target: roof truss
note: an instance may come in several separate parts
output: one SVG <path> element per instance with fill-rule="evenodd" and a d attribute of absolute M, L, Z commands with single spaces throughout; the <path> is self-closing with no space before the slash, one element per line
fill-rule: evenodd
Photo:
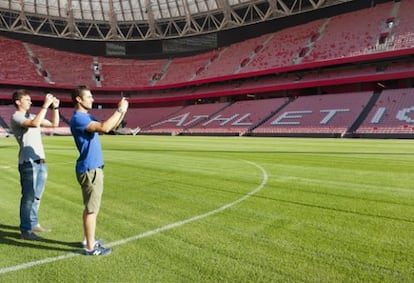
<path fill-rule="evenodd" d="M 326 0 L 268 0 L 240 2 L 235 5 L 230 5 L 230 0 L 217 0 L 218 8 L 204 13 L 191 14 L 188 0 L 178 0 L 184 8 L 184 15 L 176 17 L 156 18 L 156 14 L 161 11 L 154 11 L 153 0 L 146 0 L 144 11 L 147 19 L 140 20 L 123 21 L 119 18 L 125 18 L 124 14 L 115 12 L 114 4 L 115 0 L 109 1 L 110 5 L 104 20 L 84 19 L 80 20 L 75 17 L 76 11 L 72 8 L 67 9 L 66 15 L 59 17 L 43 14 L 36 14 L 24 12 L 25 0 L 19 0 L 21 9 L 17 10 L 3 8 L 0 7 L 0 30 L 44 35 L 54 37 L 73 38 L 95 40 L 119 40 L 123 41 L 134 40 L 162 39 L 176 37 L 180 37 L 219 31 L 290 15 L 319 8 L 337 2 Z M 170 2 L 163 13 L 170 15 L 176 15 Z M 82 5 L 79 10 L 81 14 L 87 14 L 85 6 L 92 8 L 91 1 L 89 5 Z M 198 6 L 203 1 L 197 0 Z"/>

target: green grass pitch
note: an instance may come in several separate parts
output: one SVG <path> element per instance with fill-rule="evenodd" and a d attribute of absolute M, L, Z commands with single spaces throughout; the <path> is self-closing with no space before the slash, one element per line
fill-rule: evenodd
<path fill-rule="evenodd" d="M 82 232 L 82 206 L 80 189 L 76 181 L 74 168 L 77 152 L 71 137 L 44 137 L 49 173 L 48 180 L 40 211 L 40 220 L 43 225 L 52 228 L 52 232 L 41 234 L 45 239 L 37 243 L 19 239 L 18 218 L 20 191 L 17 163 L 17 144 L 13 137 L 0 139 L 1 200 L 0 213 L 0 282 L 414 282 L 414 140 L 328 139 L 209 137 L 102 136 L 105 162 L 105 188 L 101 211 L 98 218 L 97 237 L 106 239 L 106 245 L 113 248 L 112 254 L 104 257 L 88 257 L 79 255 Z"/>

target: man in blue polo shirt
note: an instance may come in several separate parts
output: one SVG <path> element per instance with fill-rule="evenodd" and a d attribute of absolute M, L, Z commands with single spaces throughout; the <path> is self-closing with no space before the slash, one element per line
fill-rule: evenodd
<path fill-rule="evenodd" d="M 79 152 L 79 157 L 76 163 L 76 173 L 78 182 L 81 185 L 83 200 L 85 207 L 83 214 L 83 222 L 85 242 L 84 251 L 84 255 L 105 255 L 110 253 L 111 249 L 105 248 L 100 245 L 102 241 L 95 238 L 96 222 L 97 217 L 100 207 L 103 190 L 103 171 L 104 163 L 101 145 L 99 137 L 99 133 L 107 133 L 119 126 L 123 119 L 128 108 L 128 101 L 123 97 L 118 104 L 118 109 L 105 121 L 99 122 L 87 112 L 92 108 L 94 100 L 92 93 L 87 86 L 78 86 L 72 92 L 72 100 L 75 106 L 75 110 L 73 116 L 70 121 L 70 127 L 77 148 Z"/>

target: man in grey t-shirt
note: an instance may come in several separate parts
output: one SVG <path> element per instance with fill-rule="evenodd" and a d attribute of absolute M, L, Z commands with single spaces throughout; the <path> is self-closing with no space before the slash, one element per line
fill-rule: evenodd
<path fill-rule="evenodd" d="M 19 145 L 19 151 L 18 158 L 21 188 L 20 215 L 20 222 L 21 238 L 27 240 L 39 240 L 40 238 L 33 232 L 45 232 L 51 230 L 42 227 L 38 221 L 38 212 L 47 177 L 47 166 L 45 162 L 45 154 L 43 146 L 40 127 L 58 127 L 60 118 L 59 115 L 59 100 L 51 94 L 47 94 L 44 100 L 42 108 L 37 115 L 28 113 L 32 104 L 30 95 L 27 90 L 21 89 L 14 92 L 12 98 L 17 110 L 11 117 L 11 128 Z M 53 116 L 52 121 L 45 119 L 46 114 L 49 106 L 52 106 Z"/>

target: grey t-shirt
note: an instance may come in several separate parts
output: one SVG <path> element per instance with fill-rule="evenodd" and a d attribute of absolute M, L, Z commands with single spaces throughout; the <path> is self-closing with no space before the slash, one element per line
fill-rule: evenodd
<path fill-rule="evenodd" d="M 26 161 L 32 161 L 41 159 L 45 159 L 45 154 L 42 142 L 40 127 L 31 127 L 27 128 L 22 126 L 23 122 L 28 119 L 34 119 L 35 115 L 18 111 L 16 111 L 11 118 L 11 128 L 13 132 L 20 147 L 19 152 L 19 162 L 20 164 Z"/>

